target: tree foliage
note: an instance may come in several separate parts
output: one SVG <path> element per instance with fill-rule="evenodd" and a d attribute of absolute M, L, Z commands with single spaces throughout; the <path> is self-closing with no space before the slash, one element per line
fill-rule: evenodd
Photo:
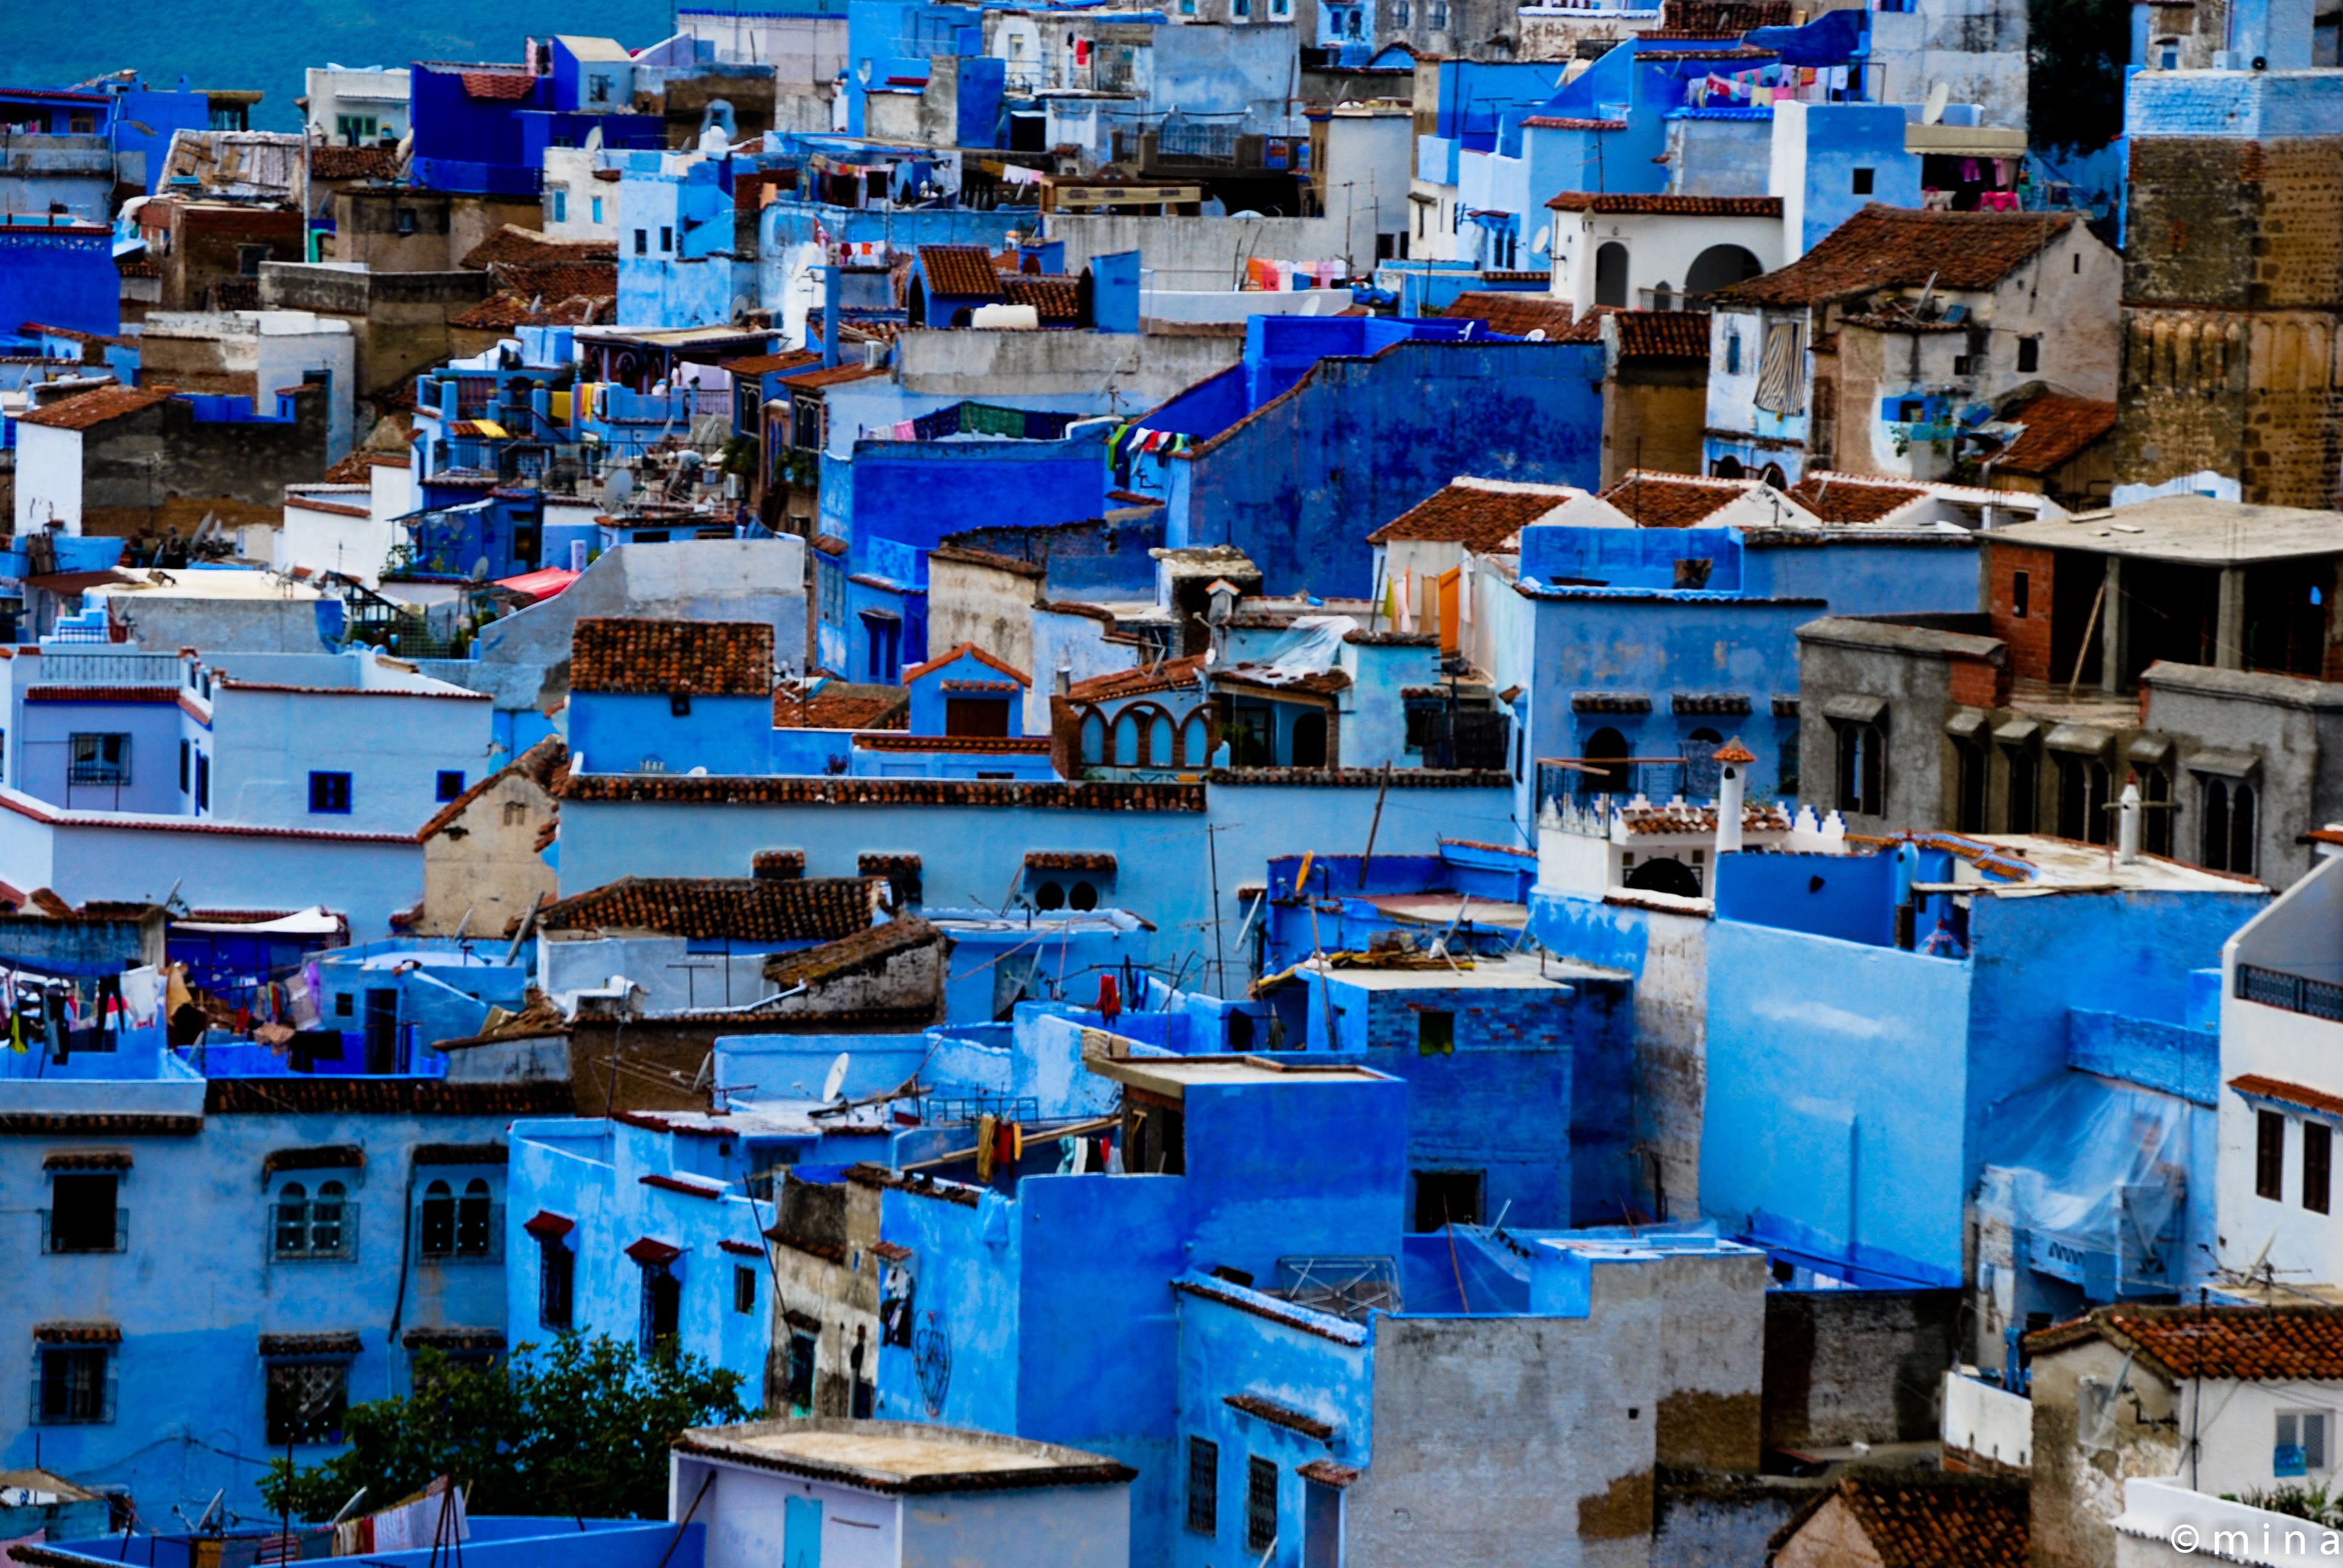
<path fill-rule="evenodd" d="M 2028 120 L 2032 146 L 2046 152 L 2093 152 L 2114 139 L 2122 130 L 2125 69 L 2131 56 L 2131 0 L 2033 0 L 2029 15 Z"/>
<path fill-rule="evenodd" d="M 363 1486 L 367 1491 L 362 1512 L 393 1503 L 445 1473 L 470 1490 L 467 1506 L 478 1513 L 657 1518 L 666 1512 L 669 1443 L 684 1429 L 743 1418 L 740 1374 L 666 1349 L 644 1357 L 631 1343 L 607 1336 L 567 1335 L 546 1351 L 523 1343 L 513 1359 L 478 1369 L 456 1363 L 432 1350 L 418 1351 L 413 1370 L 414 1393 L 352 1407 L 344 1420 L 348 1449 L 318 1465 L 290 1473 L 290 1512 L 307 1521 L 329 1519 Z M 271 1512 L 286 1510 L 288 1465 L 275 1460 L 260 1490 Z"/>

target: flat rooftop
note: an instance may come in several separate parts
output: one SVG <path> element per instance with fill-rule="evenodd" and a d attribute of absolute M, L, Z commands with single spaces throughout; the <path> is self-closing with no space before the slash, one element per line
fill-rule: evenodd
<path fill-rule="evenodd" d="M 1295 1052 L 1287 1059 L 1257 1055 L 1199 1057 L 1111 1057 L 1086 1055 L 1084 1063 L 1098 1075 L 1175 1100 L 1183 1099 L 1186 1088 L 1312 1083 L 1345 1085 L 1392 1081 L 1386 1075 L 1362 1067 L 1312 1062 L 1307 1053 Z"/>
<path fill-rule="evenodd" d="M 2174 496 L 2054 519 L 2030 521 L 1992 530 L 1990 539 L 2202 566 L 2241 564 L 2343 553 L 2343 512 L 2242 504 L 2194 496 Z"/>
<path fill-rule="evenodd" d="M 1536 958 L 1519 954 L 1457 957 L 1455 969 L 1439 961 L 1424 962 L 1423 953 L 1413 953 L 1408 963 L 1388 967 L 1354 963 L 1334 967 L 1325 971 L 1332 981 L 1372 991 L 1423 989 L 1510 990 L 1565 990 L 1574 980 L 1622 980 L 1631 978 L 1624 972 L 1548 956 L 1542 970 Z M 1305 960 L 1302 969 L 1312 976 L 1320 972 Z"/>
<path fill-rule="evenodd" d="M 2039 835 L 1960 835 L 1993 847 L 2035 868 L 2036 877 L 2026 881 L 2006 881 L 1986 877 L 1966 860 L 1956 862 L 1956 877 L 1963 892 L 1982 891 L 2003 897 L 2042 896 L 2065 891 L 2116 888 L 2130 890 L 2237 892 L 2262 890 L 2264 885 L 2252 878 L 2208 870 L 2161 857 L 2142 854 L 2127 864 L 2117 859 L 2115 848 Z"/>
<path fill-rule="evenodd" d="M 686 1431 L 674 1441 L 674 1449 L 684 1455 L 804 1475 L 883 1493 L 934 1493 L 1128 1483 L 1137 1473 L 1102 1454 L 985 1432 L 921 1423 L 819 1418 L 751 1422 Z"/>

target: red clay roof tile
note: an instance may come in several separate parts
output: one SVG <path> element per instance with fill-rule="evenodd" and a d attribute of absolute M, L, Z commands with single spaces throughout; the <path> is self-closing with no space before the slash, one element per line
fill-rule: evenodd
<path fill-rule="evenodd" d="M 573 636 L 571 690 L 588 693 L 714 696 L 769 695 L 773 688 L 773 628 L 758 622 L 689 622 L 590 618 L 578 622 Z"/>
<path fill-rule="evenodd" d="M 1795 263 L 1719 291 L 1712 299 L 1719 306 L 1806 306 L 1887 288 L 1934 286 L 1940 291 L 1988 290 L 2064 233 L 2075 220 L 2068 215 L 2038 213 L 1938 212 L 1896 208 L 1874 203 L 1846 220 Z"/>

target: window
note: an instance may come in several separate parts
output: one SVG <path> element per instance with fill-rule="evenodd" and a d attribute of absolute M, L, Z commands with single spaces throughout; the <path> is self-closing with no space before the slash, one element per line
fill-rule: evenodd
<path fill-rule="evenodd" d="M 2103 844 L 2109 840 L 2108 800 L 2109 771 L 2105 762 L 2096 758 L 2068 754 L 2058 757 L 2057 834 L 2071 839 Z"/>
<path fill-rule="evenodd" d="M 659 250 L 662 255 L 670 253 L 673 248 L 673 231 L 671 226 L 662 226 L 659 231 Z"/>
<path fill-rule="evenodd" d="M 637 228 L 633 235 L 633 253 L 639 256 L 648 255 L 648 237 L 646 229 Z"/>
<path fill-rule="evenodd" d="M 395 232 L 400 236 L 412 236 L 417 233 L 419 226 L 417 209 L 409 206 L 401 206 L 397 209 L 395 219 Z"/>
<path fill-rule="evenodd" d="M 115 1420 L 115 1362 L 113 1353 L 105 1346 L 43 1345 L 37 1351 L 37 1421 L 42 1424 L 107 1423 Z"/>
<path fill-rule="evenodd" d="M 1742 358 L 1742 345 L 1738 331 L 1729 330 L 1725 335 L 1725 368 L 1727 375 L 1736 376 L 1741 373 Z"/>
<path fill-rule="evenodd" d="M 1405 28 L 1411 25 L 1411 10 L 1409 0 L 1396 0 L 1393 9 L 1393 23 L 1396 27 Z"/>
<path fill-rule="evenodd" d="M 1192 1531 L 1210 1536 L 1217 1533 L 1217 1483 L 1218 1445 L 1210 1440 L 1191 1436 L 1188 1444 L 1187 1502 L 1187 1527 Z"/>
<path fill-rule="evenodd" d="M 347 1243 L 355 1240 L 355 1217 L 343 1181 L 331 1180 L 320 1183 L 313 1199 L 303 1182 L 289 1182 L 280 1191 L 275 1207 L 273 1254 L 279 1261 L 310 1258 L 340 1258 L 348 1256 Z"/>
<path fill-rule="evenodd" d="M 2038 758 L 2031 747 L 2021 745 L 2006 748 L 2007 765 L 2006 831 L 2016 835 L 2034 832 L 2036 819 L 2038 783 Z"/>
<path fill-rule="evenodd" d="M 1255 1553 L 1266 1553 L 1276 1543 L 1278 1533 L 1278 1473 L 1275 1463 L 1254 1456 L 1248 1459 L 1246 1527 L 1246 1551 Z"/>
<path fill-rule="evenodd" d="M 427 1183 L 419 1210 L 419 1251 L 426 1260 L 490 1260 L 496 1255 L 493 1201 L 486 1179 L 475 1177 L 467 1181 L 459 1196 L 447 1179 L 435 1179 Z"/>
<path fill-rule="evenodd" d="M 2274 1475 L 2280 1477 L 2299 1476 L 2328 1470 L 2329 1412 L 2286 1411 L 2276 1415 L 2273 1462 Z"/>
<path fill-rule="evenodd" d="M 1449 24 L 1449 6 L 1445 0 L 1433 0 L 1429 8 L 1430 23 L 1434 29 L 1445 29 Z"/>
<path fill-rule="evenodd" d="M 2207 777 L 2201 782 L 2202 809 L 2199 863 L 2208 868 L 2249 875 L 2254 873 L 2256 856 L 2255 788 L 2246 780 Z"/>
<path fill-rule="evenodd" d="M 178 787 L 182 794 L 189 793 L 191 782 L 191 770 L 192 743 L 183 739 L 179 743 Z"/>
<path fill-rule="evenodd" d="M 597 75 L 588 79 L 588 102 L 603 105 L 610 101 L 612 83 L 608 75 Z"/>
<path fill-rule="evenodd" d="M 1427 1010 L 1417 1011 L 1417 1043 L 1420 1055 L 1453 1054 L 1454 1048 L 1454 1015 L 1453 1011 Z"/>
<path fill-rule="evenodd" d="M 312 771 L 309 775 L 309 812 L 319 814 L 347 814 L 351 809 L 351 774 L 344 772 Z"/>
<path fill-rule="evenodd" d="M 573 1328 L 575 1254 L 559 1238 L 541 1241 L 538 1312 L 541 1326 L 564 1332 Z"/>
<path fill-rule="evenodd" d="M 1882 813 L 1884 802 L 1885 737 L 1879 723 L 1835 720 L 1832 722 L 1836 744 L 1836 809 L 1840 811 L 1876 816 Z"/>
<path fill-rule="evenodd" d="M 757 1275 L 753 1269 L 745 1265 L 735 1265 L 733 1271 L 733 1306 L 736 1313 L 751 1314 L 755 1310 L 757 1296 Z"/>
<path fill-rule="evenodd" d="M 2040 337 L 2027 337 L 2018 339 L 2016 360 L 2016 367 L 2019 373 L 2034 373 L 2039 369 Z"/>
<path fill-rule="evenodd" d="M 817 1342 L 811 1334 L 794 1331 L 790 1336 L 788 1372 L 787 1402 L 795 1412 L 809 1413 L 812 1410 L 816 1376 Z"/>
<path fill-rule="evenodd" d="M 1968 739 L 1955 741 L 1956 784 L 1955 825 L 1957 831 L 1975 833 L 1986 830 L 1986 752 L 1982 744 Z"/>
<path fill-rule="evenodd" d="M 557 188 L 552 193 L 552 218 L 555 223 L 563 223 L 567 221 L 567 193 L 564 189 Z"/>
<path fill-rule="evenodd" d="M 126 733 L 77 733 L 71 736 L 69 783 L 126 786 L 131 782 L 130 764 L 131 737 Z"/>
<path fill-rule="evenodd" d="M 590 222 L 598 226 L 603 222 L 603 199 L 597 196 L 589 199 Z"/>
<path fill-rule="evenodd" d="M 275 1362 L 266 1367 L 266 1438 L 271 1447 L 281 1448 L 290 1444 L 333 1444 L 342 1441 L 342 1423 L 347 1406 L 347 1362 L 343 1361 Z"/>
<path fill-rule="evenodd" d="M 1414 1230 L 1421 1234 L 1439 1231 L 1451 1223 L 1477 1224 L 1481 1219 L 1483 1176 L 1481 1171 L 1421 1171 L 1414 1173 L 1415 1197 Z"/>
<path fill-rule="evenodd" d="M 2011 610 L 2015 618 L 2027 618 L 2030 608 L 2030 574 L 2026 571 L 2015 571 L 2012 577 Z"/>
<path fill-rule="evenodd" d="M 436 799 L 443 803 L 460 799 L 466 789 L 466 776 L 463 770 L 442 769 L 436 772 Z"/>
<path fill-rule="evenodd" d="M 2303 1132 L 2301 1205 L 2305 1210 L 2323 1214 L 2330 1212 L 2332 1129 L 2325 1123 L 2305 1121 Z"/>
<path fill-rule="evenodd" d="M 1851 193 L 1859 196 L 1867 196 L 1874 193 L 1875 184 L 1875 169 L 1868 167 L 1856 167 L 1851 171 Z"/>
<path fill-rule="evenodd" d="M 2286 1120 L 2283 1113 L 2263 1109 L 2256 1113 L 2256 1192 L 2258 1197 L 2282 1201 L 2282 1183 L 2285 1145 Z"/>
<path fill-rule="evenodd" d="M 210 767 L 207 754 L 198 750 L 196 757 L 196 780 L 195 801 L 198 812 L 208 809 Z"/>
<path fill-rule="evenodd" d="M 55 1253 L 88 1253 L 123 1251 L 126 1243 L 126 1216 L 118 1202 L 118 1171 L 58 1173 L 53 1177 L 46 1251 Z"/>
<path fill-rule="evenodd" d="M 649 1264 L 643 1267 L 640 1348 L 647 1353 L 675 1338 L 679 1330 L 680 1283 L 665 1264 Z"/>
<path fill-rule="evenodd" d="M 257 276 L 261 264 L 269 258 L 269 246 L 263 245 L 246 245 L 237 246 L 238 274 L 249 277 Z"/>

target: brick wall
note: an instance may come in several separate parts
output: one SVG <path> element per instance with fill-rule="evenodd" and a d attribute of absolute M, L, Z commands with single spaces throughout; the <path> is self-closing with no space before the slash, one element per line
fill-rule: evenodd
<path fill-rule="evenodd" d="M 1994 541 L 1988 544 L 1988 608 L 1992 635 L 2002 639 L 2007 649 L 2006 664 L 1999 673 L 2001 680 L 2051 678 L 2051 615 L 2055 551 Z M 2022 618 L 2016 614 L 2016 578 L 2020 572 L 2027 575 L 2027 614 Z M 1954 678 L 1957 684 L 1961 674 L 1956 668 Z"/>
<path fill-rule="evenodd" d="M 1956 658 L 1949 660 L 1949 696 L 1954 704 L 1987 709 L 2006 706 L 2011 683 L 2006 658 L 2001 661 L 1980 658 Z"/>

